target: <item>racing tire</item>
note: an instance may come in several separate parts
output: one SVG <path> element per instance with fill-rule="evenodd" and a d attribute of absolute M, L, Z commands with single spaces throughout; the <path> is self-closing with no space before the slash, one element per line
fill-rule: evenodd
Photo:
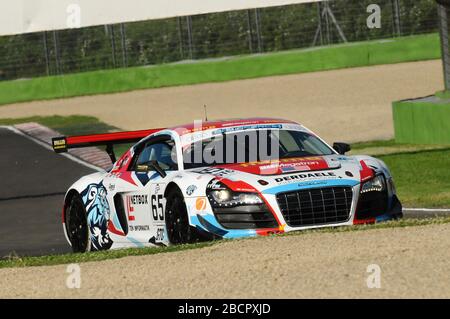
<path fill-rule="evenodd" d="M 167 201 L 165 215 L 166 227 L 167 231 L 168 239 L 171 244 L 186 244 L 196 242 L 200 239 L 194 227 L 190 226 L 186 206 L 183 195 L 178 189 L 173 189 L 175 190 L 170 191 L 167 197 Z"/>
<path fill-rule="evenodd" d="M 68 206 L 66 216 L 66 225 L 67 235 L 71 244 L 74 253 L 81 253 L 86 252 L 91 250 L 91 246 L 90 233 L 87 221 L 87 216 L 85 208 L 82 200 L 79 195 L 74 195 L 71 199 Z"/>

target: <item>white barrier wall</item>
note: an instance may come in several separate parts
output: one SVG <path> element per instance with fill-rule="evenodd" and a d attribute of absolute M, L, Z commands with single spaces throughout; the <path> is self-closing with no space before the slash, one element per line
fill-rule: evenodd
<path fill-rule="evenodd" d="M 83 27 L 98 25 L 173 17 L 218 12 L 275 6 L 312 2 L 317 2 L 321 0 L 125 0 L 2 0 L 0 4 L 0 36 L 33 32 Z"/>

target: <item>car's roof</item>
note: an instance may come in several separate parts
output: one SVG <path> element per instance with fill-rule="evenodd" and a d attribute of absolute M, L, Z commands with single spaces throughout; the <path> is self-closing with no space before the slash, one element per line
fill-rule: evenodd
<path fill-rule="evenodd" d="M 294 121 L 276 118 L 269 118 L 257 117 L 255 118 L 232 119 L 228 119 L 209 121 L 200 121 L 183 125 L 176 126 L 168 129 L 176 131 L 180 135 L 188 134 L 197 131 L 202 131 L 211 129 L 229 127 L 245 125 L 271 124 L 277 123 L 282 124 L 299 124 Z"/>

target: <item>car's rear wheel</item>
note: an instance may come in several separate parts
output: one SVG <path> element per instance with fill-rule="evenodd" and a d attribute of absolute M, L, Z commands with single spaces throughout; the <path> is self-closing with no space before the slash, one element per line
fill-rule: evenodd
<path fill-rule="evenodd" d="M 182 244 L 191 243 L 197 241 L 198 237 L 194 228 L 190 226 L 189 222 L 188 215 L 184 198 L 181 193 L 178 189 L 174 189 L 168 194 L 165 214 L 166 226 L 169 241 L 173 244 Z"/>
<path fill-rule="evenodd" d="M 66 224 L 67 234 L 71 244 L 73 252 L 84 252 L 89 251 L 91 247 L 89 227 L 88 227 L 86 210 L 82 201 L 79 195 L 76 195 L 71 198 L 67 209 L 66 216 Z"/>

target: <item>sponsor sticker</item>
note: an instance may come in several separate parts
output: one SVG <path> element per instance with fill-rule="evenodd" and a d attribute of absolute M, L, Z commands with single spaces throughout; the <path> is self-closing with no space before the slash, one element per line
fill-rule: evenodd
<path fill-rule="evenodd" d="M 242 131 L 249 130 L 270 129 L 282 129 L 282 125 L 280 124 L 259 124 L 255 125 L 252 125 L 240 126 L 225 128 L 220 129 L 213 131 L 212 135 L 217 135 L 226 133 L 231 132 Z"/>
<path fill-rule="evenodd" d="M 234 173 L 234 171 L 232 170 L 227 169 L 223 168 L 206 168 L 199 170 L 193 172 L 200 174 L 210 174 L 216 176 L 221 177 Z"/>
<path fill-rule="evenodd" d="M 202 211 L 206 209 L 206 197 L 199 197 L 201 198 L 197 198 L 196 202 L 195 207 L 197 211 Z"/>
<path fill-rule="evenodd" d="M 148 225 L 129 225 L 129 230 L 132 231 L 138 232 L 141 231 L 148 231 L 150 230 L 150 226 Z"/>
<path fill-rule="evenodd" d="M 206 187 L 208 188 L 206 189 L 220 189 L 222 186 L 221 182 L 219 180 L 215 179 L 212 180 L 208 183 Z"/>
<path fill-rule="evenodd" d="M 277 170 L 278 168 L 280 169 L 282 173 L 301 171 L 308 171 L 312 168 L 308 165 L 317 165 L 318 162 L 309 162 L 305 163 L 303 162 L 301 163 L 277 163 L 269 165 L 261 166 L 260 169 L 261 173 L 269 172 L 273 172 Z"/>
<path fill-rule="evenodd" d="M 305 180 L 323 179 L 327 179 L 340 178 L 333 172 L 311 172 L 309 173 L 304 173 L 286 176 L 275 178 L 275 181 L 280 184 L 292 183 L 293 182 Z"/>
<path fill-rule="evenodd" d="M 135 206 L 142 205 L 147 205 L 148 203 L 148 195 L 133 195 L 129 196 L 126 196 L 126 205 L 128 216 L 128 220 L 131 221 L 135 221 L 134 210 L 135 212 Z"/>
<path fill-rule="evenodd" d="M 196 191 L 197 187 L 196 185 L 191 185 L 187 188 L 186 193 L 189 197 L 190 196 Z"/>
<path fill-rule="evenodd" d="M 309 157 L 299 158 L 289 158 L 274 160 L 268 160 L 244 163 L 240 164 L 243 167 L 260 166 L 261 169 L 265 168 L 269 169 L 269 168 L 285 166 L 286 167 L 290 165 L 295 167 L 296 165 L 301 166 L 313 166 L 318 165 L 324 162 L 323 158 L 319 157 Z"/>
<path fill-rule="evenodd" d="M 54 151 L 58 153 L 60 152 L 64 152 L 67 150 L 66 139 L 65 137 L 60 137 L 62 138 L 53 138 L 52 140 L 52 144 Z"/>

